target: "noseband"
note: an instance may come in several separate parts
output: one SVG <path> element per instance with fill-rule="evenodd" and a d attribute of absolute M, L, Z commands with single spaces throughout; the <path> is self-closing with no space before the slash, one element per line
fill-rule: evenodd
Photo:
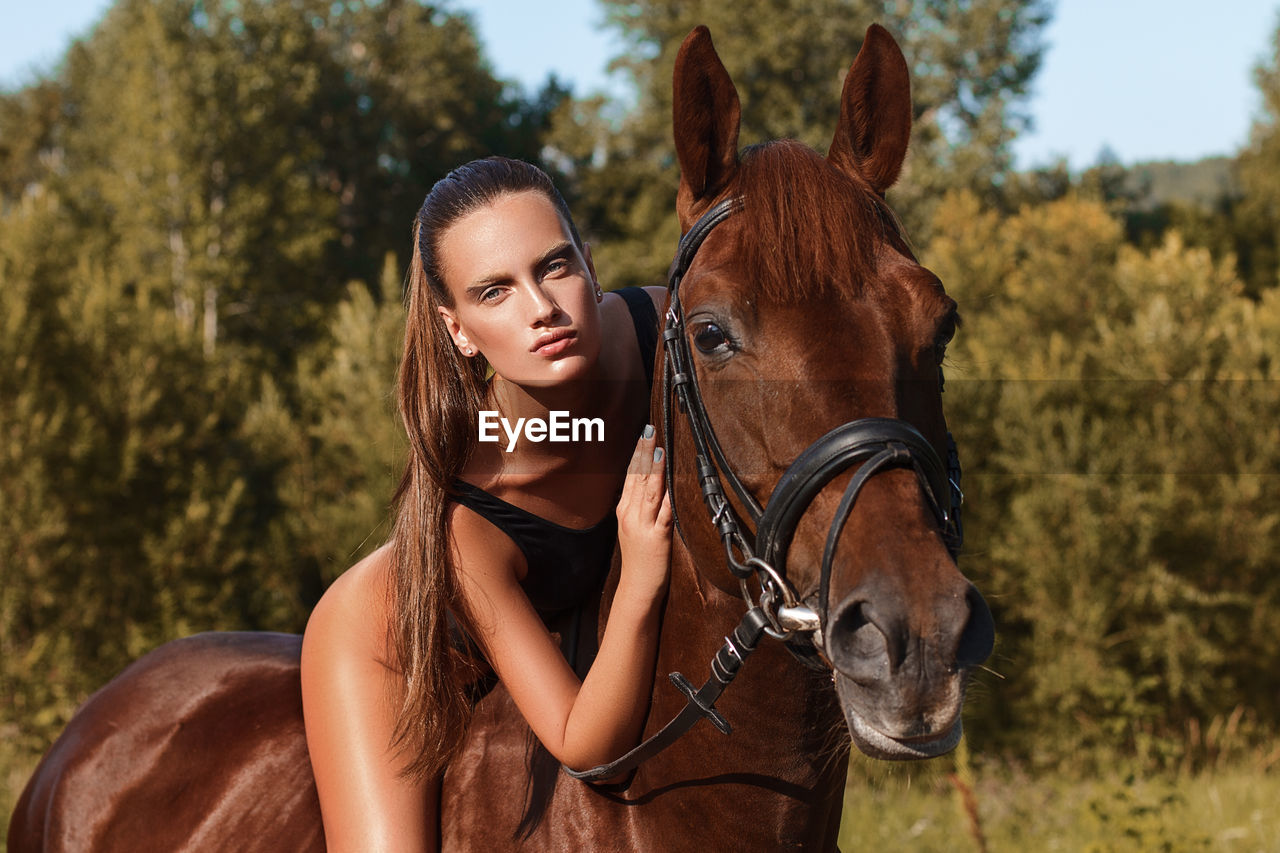
<path fill-rule="evenodd" d="M 954 439 L 947 433 L 947 465 L 914 426 L 900 419 L 871 417 L 840 424 L 807 447 L 783 474 L 763 508 L 731 467 L 707 415 L 689 346 L 679 287 L 697 252 L 712 230 L 742 207 L 741 198 L 729 198 L 711 207 L 682 238 L 668 276 L 669 302 L 663 334 L 663 409 L 664 441 L 671 444 L 674 418 L 672 399 L 686 418 L 695 448 L 695 461 L 704 502 L 724 546 L 728 567 L 740 583 L 747 612 L 711 662 L 711 677 L 698 689 L 677 671 L 669 678 L 688 700 L 681 712 L 654 735 L 614 762 L 581 772 L 565 768 L 569 776 L 591 782 L 623 775 L 668 746 L 704 716 L 723 733 L 730 734 L 731 726 L 713 705 L 765 633 L 783 641 L 805 665 L 826 670 L 820 655 L 832 566 L 839 537 L 862 489 L 874 474 L 897 468 L 914 470 L 953 560 L 962 544 L 960 467 Z M 839 501 L 824 547 L 816 611 L 801 600 L 786 574 L 786 556 L 798 525 L 815 497 L 839 474 L 860 463 Z M 725 479 L 756 529 L 753 536 L 726 495 L 721 478 Z M 666 453 L 665 471 L 674 513 L 674 453 Z M 748 580 L 754 575 L 760 584 L 759 601 L 753 601 Z M 683 540 L 684 533 L 677 513 L 676 526 Z"/>

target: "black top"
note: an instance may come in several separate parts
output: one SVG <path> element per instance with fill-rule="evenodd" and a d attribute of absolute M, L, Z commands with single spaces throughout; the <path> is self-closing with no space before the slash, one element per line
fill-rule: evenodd
<path fill-rule="evenodd" d="M 455 480 L 455 500 L 492 523 L 510 537 L 526 558 L 527 573 L 520 583 L 534 608 L 545 619 L 581 605 L 593 591 L 599 588 L 608 572 L 616 538 L 616 516 L 611 512 L 601 521 L 589 528 L 577 529 L 556 524 L 502 500 L 465 481 Z M 625 288 L 616 292 L 624 299 L 632 318 L 647 379 L 651 388 L 657 338 L 657 315 L 650 297 L 641 288 Z"/>

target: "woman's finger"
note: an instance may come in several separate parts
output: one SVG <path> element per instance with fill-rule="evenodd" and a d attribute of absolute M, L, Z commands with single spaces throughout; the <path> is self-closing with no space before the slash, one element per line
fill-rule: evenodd
<path fill-rule="evenodd" d="M 655 447 L 650 455 L 652 462 L 650 475 L 645 483 L 645 492 L 648 503 L 656 505 L 660 498 L 665 492 L 665 467 L 663 459 L 664 450 L 660 447 Z"/>
<path fill-rule="evenodd" d="M 653 445 L 655 440 L 653 427 L 649 424 L 635 446 L 625 477 L 622 494 L 618 504 L 618 512 L 620 519 L 635 504 L 645 499 L 648 482 L 653 466 Z"/>
<path fill-rule="evenodd" d="M 625 475 L 622 492 L 617 505 L 617 515 L 622 518 L 634 502 L 635 493 L 637 488 L 642 482 L 642 478 L 640 474 L 640 469 L 645 452 L 642 443 L 638 442 L 634 449 Z"/>
<path fill-rule="evenodd" d="M 637 453 L 641 454 L 639 473 L 644 477 L 648 477 L 653 470 L 653 448 L 656 441 L 654 426 L 646 425 L 637 446 Z"/>

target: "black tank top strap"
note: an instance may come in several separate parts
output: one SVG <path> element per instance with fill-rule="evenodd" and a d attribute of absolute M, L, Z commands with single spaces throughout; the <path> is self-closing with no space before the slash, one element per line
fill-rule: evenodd
<path fill-rule="evenodd" d="M 658 336 L 658 316 L 652 300 L 641 287 L 628 287 L 615 291 L 626 303 L 634 325 L 648 384 L 652 387 L 654 366 Z"/>

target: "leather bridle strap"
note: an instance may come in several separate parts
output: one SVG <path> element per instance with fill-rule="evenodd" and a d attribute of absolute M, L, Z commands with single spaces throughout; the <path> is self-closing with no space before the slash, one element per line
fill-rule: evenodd
<path fill-rule="evenodd" d="M 863 418 L 836 427 L 808 446 L 788 468 L 772 492 L 765 512 L 759 523 L 756 541 L 758 556 L 770 565 L 784 566 L 789 546 L 801 518 L 814 498 L 841 472 L 890 448 L 897 447 L 891 467 L 911 467 L 917 470 L 923 489 L 944 531 L 951 523 L 951 513 L 941 502 L 940 497 L 949 493 L 948 473 L 930 443 L 912 426 L 905 421 L 889 418 Z M 874 473 L 887 466 L 885 462 L 868 472 L 869 462 L 865 462 L 857 474 L 860 478 L 858 488 Z"/>
<path fill-rule="evenodd" d="M 663 333 L 663 440 L 669 443 L 673 428 L 672 397 L 676 400 L 689 426 L 695 449 L 698 477 L 707 507 L 725 545 L 730 567 L 740 579 L 750 575 L 735 558 L 734 549 L 749 542 L 743 531 L 744 524 L 726 498 L 721 482 L 722 475 L 753 522 L 758 522 L 764 512 L 755 497 L 740 480 L 728 462 L 704 407 L 685 334 L 680 285 L 702 243 L 714 228 L 743 207 L 741 198 L 731 197 L 713 205 L 682 237 L 668 275 L 669 300 Z M 672 494 L 673 514 L 678 535 L 685 538 L 674 498 L 674 455 L 668 451 L 666 455 L 666 483 Z"/>
<path fill-rule="evenodd" d="M 687 702 L 683 709 L 658 732 L 616 760 L 584 771 L 576 771 L 564 766 L 566 775 L 587 782 L 609 779 L 632 771 L 642 763 L 667 748 L 705 716 L 724 734 L 731 733 L 732 727 L 713 705 L 738 673 L 749 654 L 755 650 L 770 621 L 758 606 L 748 610 L 712 660 L 710 677 L 696 692 L 692 684 L 678 671 L 669 676 L 674 685 L 685 695 Z"/>

